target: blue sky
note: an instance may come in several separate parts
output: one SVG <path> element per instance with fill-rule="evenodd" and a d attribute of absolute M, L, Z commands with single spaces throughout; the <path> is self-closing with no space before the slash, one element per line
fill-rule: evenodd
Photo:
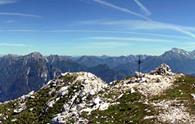
<path fill-rule="evenodd" d="M 194 23 L 195 17 L 193 13 L 195 10 L 195 0 L 0 0 L 0 54 L 26 54 L 34 51 L 38 51 L 46 55 L 52 54 L 81 56 L 82 55 L 109 55 L 114 56 L 134 54 L 145 54 L 158 55 L 174 47 L 182 48 L 190 51 L 195 49 L 195 25 Z"/>

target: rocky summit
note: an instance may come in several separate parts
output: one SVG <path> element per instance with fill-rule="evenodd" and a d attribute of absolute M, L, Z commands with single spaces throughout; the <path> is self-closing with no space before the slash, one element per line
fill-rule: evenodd
<path fill-rule="evenodd" d="M 32 91 L 28 94 L 17 99 L 5 102 L 0 104 L 0 123 L 5 124 L 45 124 L 49 123 L 54 124 L 113 124 L 168 124 L 195 124 L 195 78 L 181 74 L 173 73 L 168 65 L 163 64 L 149 73 L 138 73 L 133 77 L 129 77 L 123 80 L 114 81 L 108 84 L 99 78 L 92 74 L 87 72 L 67 73 L 62 74 L 58 77 L 50 81 L 37 92 Z"/>
<path fill-rule="evenodd" d="M 121 80 L 128 76 L 133 76 L 137 68 L 137 60 L 140 58 L 143 63 L 141 65 L 141 71 L 147 73 L 149 72 L 162 63 L 168 64 L 171 68 L 173 72 L 181 72 L 188 75 L 195 75 L 195 67 L 194 69 L 195 61 L 195 51 L 191 51 L 193 52 L 183 50 L 183 49 L 174 48 L 171 50 L 167 51 L 163 54 L 159 56 L 140 55 L 116 56 L 82 56 L 78 57 L 70 56 L 63 56 L 55 55 L 45 56 L 38 52 L 34 52 L 26 55 L 10 55 L 0 56 L 0 102 L 2 102 L 15 99 L 33 90 L 36 91 L 38 90 L 45 84 L 50 80 L 54 79 L 62 73 L 67 72 L 89 72 L 94 74 L 102 79 L 108 83 L 114 80 Z"/>

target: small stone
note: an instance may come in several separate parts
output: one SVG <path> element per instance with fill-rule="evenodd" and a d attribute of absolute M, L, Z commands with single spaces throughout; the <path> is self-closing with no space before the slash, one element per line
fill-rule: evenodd
<path fill-rule="evenodd" d="M 191 95 L 195 101 L 195 94 L 191 94 Z"/>

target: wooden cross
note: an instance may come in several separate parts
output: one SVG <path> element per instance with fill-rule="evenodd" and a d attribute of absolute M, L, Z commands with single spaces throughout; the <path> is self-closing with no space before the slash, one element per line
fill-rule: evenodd
<path fill-rule="evenodd" d="M 140 55 L 137 62 L 138 64 L 138 72 L 141 72 L 141 65 L 143 62 L 142 60 L 141 62 L 141 57 Z"/>

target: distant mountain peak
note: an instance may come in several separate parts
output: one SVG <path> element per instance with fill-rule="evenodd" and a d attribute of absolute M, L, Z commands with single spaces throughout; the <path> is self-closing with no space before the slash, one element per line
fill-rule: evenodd
<path fill-rule="evenodd" d="M 180 54 L 189 54 L 189 52 L 184 50 L 185 49 L 176 48 L 172 48 L 171 51 L 172 52 Z"/>
<path fill-rule="evenodd" d="M 40 55 L 38 56 L 42 55 L 41 56 L 43 55 L 39 52 L 33 52 L 28 55 L 30 55 L 34 56 L 33 55 L 35 56 Z"/>
<path fill-rule="evenodd" d="M 43 55 L 39 52 L 33 52 L 31 53 L 25 56 L 28 56 L 26 57 L 39 58 L 43 58 Z"/>
<path fill-rule="evenodd" d="M 166 57 L 192 57 L 191 54 L 191 52 L 189 52 L 183 49 L 176 48 L 172 48 L 172 49 L 168 51 L 161 55 L 161 56 Z"/>

